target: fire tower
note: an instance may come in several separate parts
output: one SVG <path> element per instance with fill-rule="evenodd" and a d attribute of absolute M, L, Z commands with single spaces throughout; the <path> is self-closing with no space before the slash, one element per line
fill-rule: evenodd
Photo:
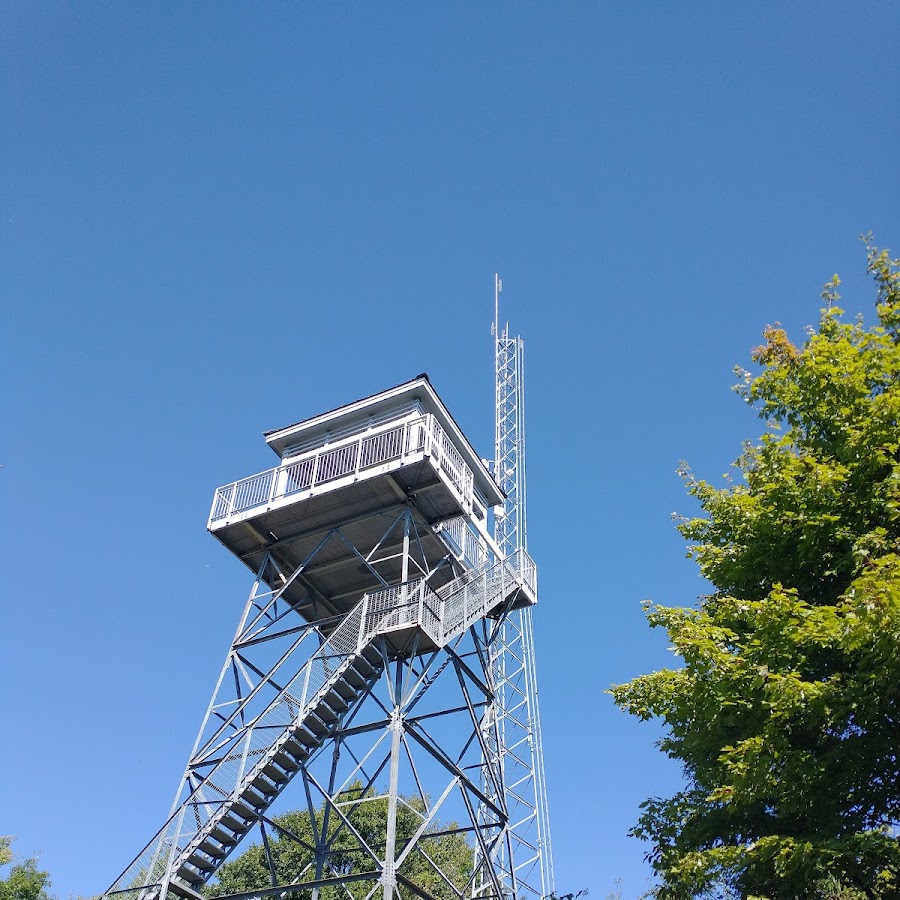
<path fill-rule="evenodd" d="M 540 898 L 553 891 L 530 614 L 537 597 L 536 568 L 525 548 L 521 340 L 515 337 L 502 388 L 499 330 L 497 452 L 493 478 L 425 376 L 264 436 L 280 463 L 215 491 L 207 529 L 251 570 L 255 578 L 167 821 L 103 896 L 120 900 L 199 900 L 229 857 L 256 842 L 265 861 L 265 880 L 239 896 L 362 900 L 404 898 Z M 285 811 L 299 808 L 308 813 L 303 833 Z M 280 852 L 286 841 L 295 844 L 295 855 Z"/>

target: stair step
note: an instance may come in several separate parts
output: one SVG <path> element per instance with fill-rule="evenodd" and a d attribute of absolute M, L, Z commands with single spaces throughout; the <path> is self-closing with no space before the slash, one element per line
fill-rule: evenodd
<path fill-rule="evenodd" d="M 203 839 L 199 846 L 199 850 L 211 857 L 220 860 L 224 859 L 227 855 L 228 851 L 227 847 L 213 841 L 210 836 Z M 232 846 L 235 842 L 231 841 Z"/>
<path fill-rule="evenodd" d="M 336 689 L 340 683 L 339 681 L 325 696 L 324 699 L 328 704 L 331 709 L 338 713 L 346 711 L 349 707 L 348 699 L 341 695 Z"/>
<path fill-rule="evenodd" d="M 238 843 L 239 838 L 220 823 L 213 827 L 210 833 L 210 837 L 216 841 L 225 848 L 229 848 Z"/>
<path fill-rule="evenodd" d="M 357 656 L 354 660 L 350 668 L 350 669 L 355 670 L 368 684 L 368 679 L 374 674 L 376 670 L 364 656 Z"/>
<path fill-rule="evenodd" d="M 376 670 L 380 670 L 383 663 L 383 659 L 381 654 L 377 648 L 370 644 L 369 644 L 362 648 L 360 656 L 364 659 Z"/>
<path fill-rule="evenodd" d="M 258 812 L 242 798 L 239 798 L 232 802 L 229 810 L 245 820 L 245 829 L 249 830 L 258 818 Z"/>
<path fill-rule="evenodd" d="M 177 879 L 178 878 L 172 878 L 169 883 L 169 891 L 188 900 L 204 900 L 202 895 Z"/>
<path fill-rule="evenodd" d="M 241 800 L 245 803 L 249 804 L 252 808 L 256 809 L 265 808 L 268 804 L 268 800 L 251 786 L 246 786 L 241 793 Z"/>
<path fill-rule="evenodd" d="M 279 784 L 283 784 L 287 779 L 283 775 L 280 782 L 274 783 L 264 771 L 257 775 L 251 783 L 251 786 L 263 796 L 269 798 L 276 796 L 279 790 Z"/>
<path fill-rule="evenodd" d="M 317 747 L 321 742 L 320 737 L 308 728 L 305 723 L 298 727 L 288 742 L 286 742 L 285 747 L 297 747 L 296 753 L 305 752 L 308 756 L 310 747 Z M 289 752 L 295 752 L 292 748 Z"/>
<path fill-rule="evenodd" d="M 252 825 L 252 822 L 246 822 L 230 811 L 224 815 L 220 821 L 227 828 L 233 832 L 237 838 L 243 837 Z"/>
<path fill-rule="evenodd" d="M 192 884 L 203 884 L 204 876 L 187 863 L 182 863 L 175 873 L 177 878 L 188 883 L 181 885 L 188 890 L 194 890 L 189 886 Z"/>
<path fill-rule="evenodd" d="M 364 676 L 357 670 L 351 666 L 346 669 L 342 677 L 342 682 L 357 693 L 365 688 L 368 682 Z"/>
<path fill-rule="evenodd" d="M 292 773 L 298 771 L 301 766 L 300 761 L 283 747 L 273 755 L 273 762 L 279 767 L 287 773 Z"/>
<path fill-rule="evenodd" d="M 188 863 L 195 868 L 203 872 L 211 872 L 215 870 L 216 866 L 213 862 L 207 859 L 203 856 L 195 852 L 188 858 L 187 863 Z"/>
<path fill-rule="evenodd" d="M 344 677 L 336 682 L 333 688 L 333 692 L 339 695 L 348 706 L 356 700 L 358 695 L 358 691 Z"/>
<path fill-rule="evenodd" d="M 278 753 L 282 753 L 292 761 L 295 768 L 291 774 L 299 769 L 309 757 L 311 752 L 310 748 L 300 743 L 299 737 L 295 732 L 285 741 Z"/>
<path fill-rule="evenodd" d="M 316 713 L 311 711 L 304 720 L 304 726 L 320 739 L 322 739 L 328 735 L 331 729 L 328 726 Z"/>
<path fill-rule="evenodd" d="M 331 725 L 338 721 L 339 717 L 331 707 L 327 703 L 323 698 L 315 707 L 315 713 L 318 718 L 326 724 Z"/>
<path fill-rule="evenodd" d="M 292 772 L 297 770 L 298 767 L 295 762 L 285 754 L 276 753 L 272 760 L 264 766 L 262 772 L 273 784 L 278 785 L 286 783 L 289 779 L 288 771 Z M 280 757 L 289 762 L 290 769 L 279 759 Z"/>

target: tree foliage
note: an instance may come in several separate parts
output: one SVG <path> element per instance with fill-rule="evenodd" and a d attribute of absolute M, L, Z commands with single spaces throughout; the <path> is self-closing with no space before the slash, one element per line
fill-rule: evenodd
<path fill-rule="evenodd" d="M 0 900 L 52 900 L 46 889 L 50 886 L 49 873 L 40 870 L 35 857 L 13 864 L 5 877 L 0 874 Z M 12 837 L 0 836 L 0 868 L 14 862 L 14 856 L 11 849 Z"/>
<path fill-rule="evenodd" d="M 645 605 L 650 626 L 664 628 L 685 666 L 647 674 L 611 690 L 618 706 L 642 719 L 660 717 L 666 727 L 660 749 L 683 764 L 687 787 L 673 797 L 648 799 L 633 833 L 651 843 L 648 858 L 660 879 L 657 897 L 876 898 L 900 896 L 900 758 L 900 297 L 900 263 L 868 242 L 868 269 L 877 287 L 875 326 L 843 321 L 836 276 L 826 287 L 819 323 L 797 347 L 780 327 L 769 327 L 753 356 L 761 371 L 743 372 L 737 390 L 768 424 L 762 438 L 745 446 L 730 483 L 719 489 L 683 470 L 689 493 L 698 500 L 704 515 L 680 523 L 692 557 L 715 590 L 690 609 Z"/>
<path fill-rule="evenodd" d="M 321 878 L 372 872 L 376 867 L 373 860 L 363 849 L 353 831 L 378 855 L 383 855 L 386 840 L 387 798 L 367 795 L 357 783 L 342 794 L 340 801 L 343 812 L 353 829 L 348 828 L 333 810 L 326 816 L 325 804 L 316 809 L 314 818 L 306 811 L 293 811 L 273 819 L 280 828 L 269 833 L 269 842 L 277 883 L 288 884 L 295 879 L 306 881 L 316 879 L 316 846 L 328 847 Z M 474 860 L 473 849 L 455 823 L 433 823 L 416 844 L 420 849 L 412 851 L 398 871 L 422 890 L 441 900 L 455 900 L 464 890 L 473 872 Z M 208 896 L 214 897 L 272 886 L 272 877 L 264 847 L 260 844 L 251 847 L 237 858 L 222 865 L 217 874 L 217 881 L 207 889 Z M 423 822 L 424 803 L 417 797 L 402 797 L 398 803 L 396 848 L 399 854 Z M 350 883 L 340 888 L 326 887 L 319 893 L 323 900 L 363 896 L 371 890 L 371 883 Z"/>

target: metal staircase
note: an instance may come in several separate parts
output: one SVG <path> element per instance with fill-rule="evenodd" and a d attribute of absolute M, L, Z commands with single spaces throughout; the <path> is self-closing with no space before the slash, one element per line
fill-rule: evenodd
<path fill-rule="evenodd" d="M 105 894 L 136 900 L 157 900 L 170 894 L 189 900 L 199 900 L 203 886 L 237 845 L 261 819 L 286 786 L 376 682 L 393 655 L 402 655 L 412 631 L 420 635 L 416 646 L 444 647 L 484 617 L 498 614 L 514 605 L 531 605 L 536 595 L 536 568 L 524 549 L 500 561 L 483 563 L 434 592 L 423 577 L 375 592 L 367 592 L 261 713 L 245 720 L 245 707 L 236 707 L 204 745 L 196 750 L 188 766 L 194 788 L 152 840 Z"/>

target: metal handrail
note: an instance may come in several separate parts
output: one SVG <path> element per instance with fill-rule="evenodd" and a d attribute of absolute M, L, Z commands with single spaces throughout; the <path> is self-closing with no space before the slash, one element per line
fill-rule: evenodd
<path fill-rule="evenodd" d="M 465 516 L 460 516 L 441 522 L 436 528 L 436 532 L 445 542 L 457 558 L 463 560 L 471 567 L 478 567 L 485 563 L 488 557 L 487 545 L 474 528 L 469 517 Z"/>
<path fill-rule="evenodd" d="M 208 522 L 209 526 L 233 515 L 268 506 L 272 502 L 349 475 L 354 475 L 371 468 L 420 451 L 432 457 L 460 494 L 466 507 L 470 509 L 472 505 L 474 474 L 433 415 L 429 414 L 399 423 L 387 423 L 376 429 L 351 436 L 284 461 L 278 466 L 219 487 L 215 492 Z"/>

